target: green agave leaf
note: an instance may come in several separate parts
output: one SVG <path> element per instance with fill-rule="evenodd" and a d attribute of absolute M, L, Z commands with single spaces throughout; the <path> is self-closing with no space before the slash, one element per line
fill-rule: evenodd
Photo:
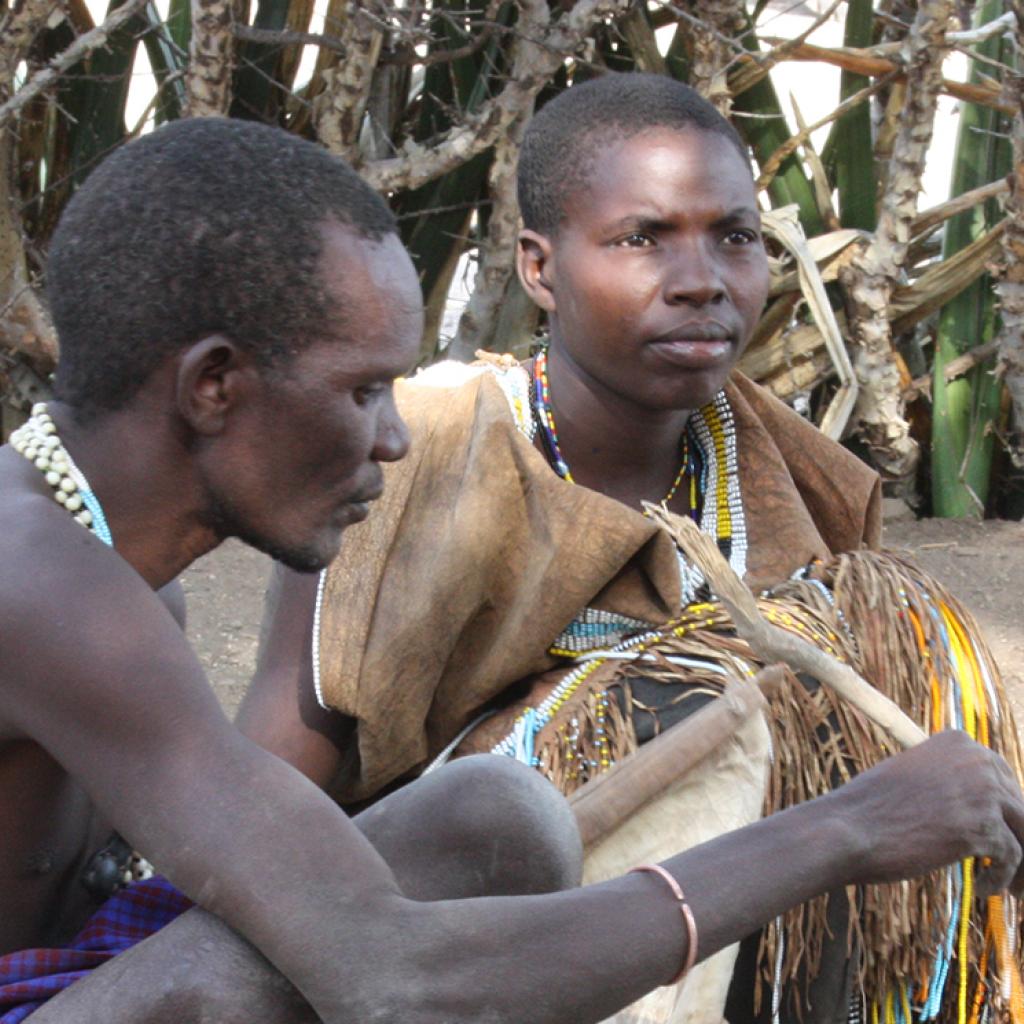
<path fill-rule="evenodd" d="M 281 47 L 246 41 L 239 42 L 236 48 L 236 69 L 234 77 L 234 97 L 230 112 L 231 116 L 259 120 L 268 123 L 277 123 L 282 115 L 287 88 L 276 76 Z M 253 27 L 273 31 L 283 30 L 287 24 L 290 0 L 260 0 L 253 23 Z"/>
<path fill-rule="evenodd" d="M 835 183 L 838 190 L 841 226 L 873 231 L 877 221 L 876 205 L 877 181 L 874 161 L 870 102 L 863 102 L 834 122 L 829 141 L 834 143 L 835 165 Z M 874 11 L 872 0 L 849 0 L 843 45 L 850 47 L 865 47 L 871 44 Z M 845 100 L 870 84 L 869 78 L 843 70 L 841 75 L 840 100 Z"/>
<path fill-rule="evenodd" d="M 752 148 L 759 163 L 763 163 L 783 144 L 789 139 L 791 134 L 775 89 L 769 77 L 765 77 L 734 98 L 733 108 L 736 113 L 755 115 L 734 117 L 734 122 L 741 135 Z M 819 211 L 813 187 L 798 157 L 794 153 L 786 158 L 768 189 L 773 208 L 796 203 L 806 236 L 811 237 L 822 233 L 827 229 Z M 760 51 L 760 45 L 752 26 L 743 39 L 744 46 L 751 52 Z"/>
<path fill-rule="evenodd" d="M 61 106 L 69 113 L 70 176 L 73 186 L 81 184 L 96 165 L 126 138 L 125 108 L 137 46 L 140 38 L 150 27 L 145 14 L 140 12 L 110 35 L 106 46 L 97 49 L 63 76 L 58 90 Z M 112 0 L 107 13 L 120 7 L 123 0 Z"/>
<path fill-rule="evenodd" d="M 185 107 L 186 99 L 184 76 L 188 66 L 188 41 L 190 37 L 190 21 L 188 5 L 179 0 L 173 0 L 167 23 L 162 21 L 154 3 L 148 3 L 141 13 L 150 26 L 142 38 L 159 90 L 156 108 L 156 123 L 160 124 L 181 117 Z M 180 24 L 175 24 L 182 17 L 182 7 L 186 16 L 187 31 L 183 46 L 177 41 L 175 28 L 180 34 Z"/>
<path fill-rule="evenodd" d="M 944 371 L 949 362 L 969 349 L 990 341 L 998 327 L 991 282 L 985 274 L 952 299 L 941 312 L 933 368 L 933 409 L 931 466 L 933 515 L 945 517 L 983 514 L 989 496 L 994 436 L 992 428 L 999 416 L 1001 385 L 991 372 L 991 363 L 979 365 L 966 376 L 947 383 Z M 1004 115 L 987 108 L 966 104 L 962 105 L 951 190 L 954 196 L 1007 174 L 1013 166 Z M 977 239 L 999 218 L 992 201 L 949 219 L 946 229 L 942 257 L 948 258 Z M 977 48 L 984 54 L 1011 64 L 1014 56 L 1002 37 L 988 40 Z M 988 0 L 976 9 L 975 24 L 984 24 L 1002 14 L 1002 0 Z M 973 62 L 971 80 L 979 80 L 979 67 Z"/>

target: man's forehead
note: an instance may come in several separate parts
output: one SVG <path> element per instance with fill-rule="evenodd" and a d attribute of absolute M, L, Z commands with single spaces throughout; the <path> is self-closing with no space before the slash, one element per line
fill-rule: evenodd
<path fill-rule="evenodd" d="M 600 212 L 602 217 L 631 215 L 657 217 L 659 212 L 669 213 L 691 201 L 697 194 L 724 210 L 735 211 L 745 207 L 756 214 L 757 205 L 752 176 L 748 164 L 726 136 L 706 129 L 673 127 L 647 130 L 618 138 L 601 153 L 579 185 L 567 193 L 564 211 L 567 220 Z"/>

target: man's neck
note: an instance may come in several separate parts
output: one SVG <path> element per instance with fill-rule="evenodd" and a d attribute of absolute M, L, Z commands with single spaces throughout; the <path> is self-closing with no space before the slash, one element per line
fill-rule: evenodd
<path fill-rule="evenodd" d="M 202 523 L 200 491 L 190 471 L 191 461 L 169 426 L 159 428 L 165 422 L 136 405 L 81 423 L 72 408 L 58 401 L 47 404 L 61 440 L 99 501 L 112 534 L 114 548 L 155 590 L 172 580 L 192 562 L 218 545 L 222 539 Z"/>
<path fill-rule="evenodd" d="M 550 388 L 550 402 L 558 432 L 559 446 L 575 481 L 636 507 L 642 499 L 659 502 L 668 491 L 679 470 L 684 430 L 691 414 L 690 410 L 657 410 L 640 405 L 607 388 L 570 359 L 556 344 L 548 353 L 548 377 Z"/>

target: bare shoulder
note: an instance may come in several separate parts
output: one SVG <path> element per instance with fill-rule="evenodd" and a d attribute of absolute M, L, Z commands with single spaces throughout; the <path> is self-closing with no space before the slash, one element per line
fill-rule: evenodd
<path fill-rule="evenodd" d="M 116 708 L 126 730 L 147 703 L 158 706 L 169 701 L 168 689 L 203 703 L 207 687 L 200 668 L 166 606 L 131 566 L 75 521 L 45 493 L 32 486 L 6 449 L 0 449 L 0 690 L 0 735 L 27 735 L 56 752 L 46 739 L 76 714 L 88 719 L 104 710 L 108 715 Z"/>

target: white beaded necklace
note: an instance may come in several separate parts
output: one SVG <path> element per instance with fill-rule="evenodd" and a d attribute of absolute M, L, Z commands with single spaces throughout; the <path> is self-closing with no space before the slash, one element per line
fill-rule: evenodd
<path fill-rule="evenodd" d="M 12 448 L 31 462 L 43 473 L 48 484 L 53 488 L 55 500 L 69 511 L 78 523 L 91 531 L 106 545 L 113 546 L 112 536 L 100 503 L 84 475 L 74 462 L 58 436 L 56 427 L 44 403 L 37 403 L 33 406 L 30 418 L 10 436 L 9 442 Z"/>

